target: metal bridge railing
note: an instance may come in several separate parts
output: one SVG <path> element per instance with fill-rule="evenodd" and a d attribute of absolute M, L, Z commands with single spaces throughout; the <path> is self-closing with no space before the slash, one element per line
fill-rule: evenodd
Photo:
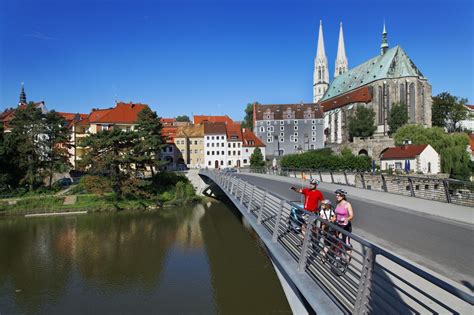
<path fill-rule="evenodd" d="M 318 179 L 322 182 L 352 186 L 365 189 L 381 191 L 408 196 L 474 207 L 474 182 L 461 181 L 453 179 L 418 176 L 402 175 L 389 175 L 385 174 L 373 175 L 371 173 L 342 171 L 326 171 L 311 169 L 294 169 L 284 168 L 276 170 L 262 168 L 260 169 L 250 169 L 250 172 L 270 174 L 298 178 L 305 176 Z"/>
<path fill-rule="evenodd" d="M 299 272 L 308 274 L 314 282 L 328 293 L 344 312 L 357 314 L 378 313 L 462 313 L 473 312 L 474 297 L 465 292 L 375 245 L 326 221 L 319 217 L 302 209 L 298 204 L 272 192 L 263 189 L 231 175 L 209 170 L 201 170 L 201 174 L 208 176 L 236 203 L 245 208 L 247 212 L 252 214 L 258 224 L 264 226 L 274 242 L 278 242 L 293 258 L 297 264 Z M 299 211 L 306 218 L 301 231 L 295 230 L 292 212 Z M 351 247 L 347 247 L 342 240 L 342 234 L 351 238 Z"/>

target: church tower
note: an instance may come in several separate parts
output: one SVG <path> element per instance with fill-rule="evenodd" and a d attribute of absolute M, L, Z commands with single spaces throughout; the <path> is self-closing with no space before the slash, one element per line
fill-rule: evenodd
<path fill-rule="evenodd" d="M 27 104 L 26 95 L 24 88 L 24 83 L 22 82 L 21 86 L 21 90 L 19 99 L 19 103 L 22 104 Z"/>
<path fill-rule="evenodd" d="M 317 52 L 315 60 L 313 79 L 313 102 L 315 103 L 319 101 L 323 96 L 327 89 L 329 85 L 329 80 L 328 65 L 327 58 L 325 53 L 323 33 L 322 26 L 322 21 L 320 21 L 318 40 Z"/>
<path fill-rule="evenodd" d="M 389 47 L 387 38 L 387 34 L 385 25 L 385 21 L 384 20 L 382 36 L 381 51 L 381 55 L 384 55 L 386 51 L 387 51 Z"/>
<path fill-rule="evenodd" d="M 337 54 L 335 65 L 335 67 L 334 78 L 348 70 L 348 61 L 346 55 L 344 41 L 342 23 L 341 21 L 340 26 L 338 45 Z"/>

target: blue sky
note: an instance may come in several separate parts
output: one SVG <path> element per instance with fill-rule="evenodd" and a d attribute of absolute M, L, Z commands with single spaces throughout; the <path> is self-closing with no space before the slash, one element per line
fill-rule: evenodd
<path fill-rule="evenodd" d="M 473 53 L 473 1 L 400 0 L 394 1 L 274 1 L 260 0 L 246 1 L 224 0 L 216 1 L 88 0 L 0 0 L 0 109 L 17 105 L 21 82 L 24 82 L 28 100 L 45 100 L 47 108 L 59 111 L 88 113 L 90 109 L 112 107 L 116 100 L 147 103 L 164 118 L 184 114 L 227 114 L 236 119 L 243 119 L 245 104 L 255 101 L 262 103 L 289 103 L 312 100 L 312 78 L 319 20 L 323 20 L 326 51 L 332 76 L 337 46 L 339 22 L 343 21 L 346 51 L 351 68 L 379 53 L 383 19 L 386 23 L 390 47 L 400 44 L 433 86 L 433 96 L 445 90 L 474 102 Z"/>

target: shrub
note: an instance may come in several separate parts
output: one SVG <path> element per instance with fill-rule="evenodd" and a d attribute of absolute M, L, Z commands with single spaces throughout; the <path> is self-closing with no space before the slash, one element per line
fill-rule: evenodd
<path fill-rule="evenodd" d="M 112 189 L 110 180 L 104 177 L 100 176 L 98 176 L 86 175 L 81 178 L 79 186 L 84 189 L 89 193 L 90 193 L 102 196 L 106 193 L 112 192 Z"/>

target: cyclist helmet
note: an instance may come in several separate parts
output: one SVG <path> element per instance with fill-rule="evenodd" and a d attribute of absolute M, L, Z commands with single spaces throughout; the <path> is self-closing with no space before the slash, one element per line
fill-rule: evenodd
<path fill-rule="evenodd" d="M 320 183 L 320 181 L 316 179 L 311 179 L 310 182 L 310 184 L 318 186 Z"/>
<path fill-rule="evenodd" d="M 341 195 L 345 197 L 347 195 L 347 191 L 344 190 L 339 188 L 339 190 L 338 188 L 335 192 L 335 194 L 337 194 Z"/>
<path fill-rule="evenodd" d="M 329 206 L 332 206 L 332 202 L 330 200 L 326 199 L 322 201 L 321 200 L 321 204 L 325 204 Z"/>

